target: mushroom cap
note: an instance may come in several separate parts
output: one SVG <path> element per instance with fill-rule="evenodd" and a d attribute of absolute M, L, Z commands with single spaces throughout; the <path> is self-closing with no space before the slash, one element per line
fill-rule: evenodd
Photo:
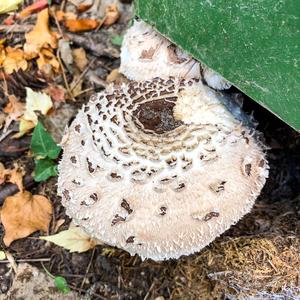
<path fill-rule="evenodd" d="M 196 78 L 201 78 L 201 68 L 202 74 L 208 85 L 214 89 L 221 90 L 230 88 L 231 84 L 218 74 L 206 66 L 201 64 L 168 40 L 158 32 L 154 30 L 151 26 L 144 22 L 135 20 L 132 27 L 130 27 L 124 37 L 121 49 L 121 59 L 120 72 L 124 74 L 129 80 L 148 80 L 157 77 L 166 79 L 171 76 L 187 79 Z"/>
<path fill-rule="evenodd" d="M 268 169 L 263 147 L 254 135 L 254 130 L 244 125 L 227 109 L 221 96 L 197 80 L 163 79 L 156 78 L 151 81 L 130 82 L 119 87 L 111 86 L 105 91 L 93 96 L 88 103 L 79 113 L 66 133 L 62 143 L 64 154 L 59 166 L 58 190 L 68 215 L 93 237 L 110 245 L 120 247 L 132 254 L 138 254 L 143 258 L 151 258 L 157 260 L 176 258 L 198 251 L 207 245 L 250 211 L 266 180 Z"/>
<path fill-rule="evenodd" d="M 200 78 L 200 64 L 183 51 L 177 47 L 146 23 L 142 21 L 135 20 L 133 26 L 130 27 L 124 37 L 121 49 L 121 57 L 120 72 L 124 74 L 129 80 L 146 80 L 158 77 L 166 79 L 171 76 L 189 79 L 190 78 Z"/>

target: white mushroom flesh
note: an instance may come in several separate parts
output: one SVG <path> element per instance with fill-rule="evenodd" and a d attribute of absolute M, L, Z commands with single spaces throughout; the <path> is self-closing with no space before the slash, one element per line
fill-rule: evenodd
<path fill-rule="evenodd" d="M 226 108 L 220 100 L 218 94 L 197 80 L 162 79 L 156 78 L 151 81 L 132 82 L 118 87 L 111 86 L 105 91 L 92 97 L 89 102 L 79 113 L 66 133 L 63 144 L 64 154 L 59 166 L 59 173 L 58 189 L 69 216 L 92 236 L 110 245 L 122 248 L 132 254 L 138 254 L 143 258 L 151 258 L 157 260 L 176 258 L 199 251 L 250 211 L 265 182 L 269 171 L 262 146 L 254 136 L 253 130 L 241 124 Z"/>

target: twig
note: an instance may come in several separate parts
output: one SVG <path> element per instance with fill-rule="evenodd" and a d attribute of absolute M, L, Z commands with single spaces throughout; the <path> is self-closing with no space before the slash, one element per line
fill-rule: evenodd
<path fill-rule="evenodd" d="M 86 280 L 87 275 L 89 272 L 94 256 L 95 252 L 95 247 L 92 252 L 92 254 L 88 265 L 86 271 L 85 275 L 81 283 L 80 288 L 81 289 L 82 289 Z"/>
<path fill-rule="evenodd" d="M 62 70 L 63 79 L 64 79 L 65 86 L 69 95 L 75 103 L 75 101 L 76 101 L 70 89 L 70 87 L 67 80 L 64 67 L 60 57 L 59 49 L 57 52 L 57 58 L 59 63 Z"/>
<path fill-rule="evenodd" d="M 144 298 L 144 300 L 146 300 L 150 294 L 150 293 L 154 287 L 155 286 L 155 282 L 153 282 L 150 287 Z"/>
<path fill-rule="evenodd" d="M 100 42 L 95 43 L 92 38 L 91 36 L 80 35 L 71 33 L 68 33 L 67 35 L 73 43 L 78 45 L 82 47 L 87 50 L 92 52 L 92 54 L 98 57 L 105 56 L 111 58 L 119 58 L 119 52 L 113 48 L 108 49 L 107 45 L 104 44 L 99 41 Z M 94 33 L 95 36 L 98 33 Z"/>
<path fill-rule="evenodd" d="M 33 29 L 33 25 L 17 25 L 17 24 L 13 26 L 9 25 L 0 25 L 0 32 L 11 33 L 9 32 L 16 33 L 25 33 L 31 31 Z"/>
<path fill-rule="evenodd" d="M 76 97 L 81 96 L 81 95 L 91 91 L 94 91 L 94 88 L 89 88 L 87 89 L 86 89 L 77 94 Z"/>
<path fill-rule="evenodd" d="M 16 259 L 15 262 L 19 263 L 34 262 L 48 262 L 52 259 L 48 258 L 41 258 L 37 259 Z M 4 263 L 8 263 L 11 261 L 7 260 L 0 260 L 0 264 Z"/>
<path fill-rule="evenodd" d="M 71 87 L 71 89 L 70 87 L 71 93 L 76 87 L 79 83 L 80 81 L 87 72 L 92 64 L 95 62 L 96 58 L 93 58 L 86 67 L 74 83 Z"/>

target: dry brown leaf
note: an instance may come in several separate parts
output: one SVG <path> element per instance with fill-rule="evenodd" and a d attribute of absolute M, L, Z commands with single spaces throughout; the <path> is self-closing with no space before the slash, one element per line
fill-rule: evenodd
<path fill-rule="evenodd" d="M 52 205 L 48 198 L 44 196 L 40 195 L 33 195 L 27 191 L 23 191 L 25 192 L 20 192 L 12 196 L 7 197 L 4 202 L 1 212 L 1 220 L 5 230 L 5 234 L 3 240 L 5 245 L 8 246 L 15 240 L 26 237 L 32 233 L 36 231 L 41 230 L 47 232 L 51 219 L 52 210 Z"/>
<path fill-rule="evenodd" d="M 101 23 L 100 21 L 93 19 L 80 19 L 76 20 L 66 20 L 64 23 L 65 26 L 69 31 L 74 32 L 79 32 L 93 30 L 97 28 Z"/>
<path fill-rule="evenodd" d="M 4 70 L 7 74 L 11 74 L 15 71 L 18 71 L 19 69 L 26 70 L 28 66 L 28 64 L 24 56 L 24 54 L 23 50 L 17 48 L 7 47 L 5 50 L 6 53 L 4 61 L 2 63 Z"/>
<path fill-rule="evenodd" d="M 24 187 L 23 186 L 23 180 L 24 172 L 20 171 L 18 167 L 16 166 L 15 165 L 13 169 L 6 169 L 2 163 L 0 163 L 0 184 L 4 183 L 5 182 L 9 182 L 15 184 L 16 184 L 20 191 L 23 191 Z"/>
<path fill-rule="evenodd" d="M 80 3 L 76 8 L 79 13 L 81 13 L 86 11 L 90 8 L 91 8 L 93 4 L 91 3 Z"/>
<path fill-rule="evenodd" d="M 71 12 L 66 12 L 59 10 L 55 12 L 56 17 L 59 22 L 61 22 L 67 20 L 75 20 L 77 19 L 77 15 Z"/>
<path fill-rule="evenodd" d="M 117 83 L 115 84 L 127 83 L 128 81 L 126 77 L 122 74 L 119 72 L 119 68 L 115 68 L 117 69 L 114 69 L 107 75 L 106 80 L 109 83 Z"/>
<path fill-rule="evenodd" d="M 63 87 L 59 86 L 49 85 L 47 89 L 45 91 L 51 98 L 53 101 L 58 102 L 65 102 L 65 89 Z"/>
<path fill-rule="evenodd" d="M 113 24 L 119 19 L 120 15 L 120 13 L 116 5 L 114 4 L 108 6 L 105 11 L 105 19 L 103 24 L 109 26 Z"/>
<path fill-rule="evenodd" d="M 4 107 L 3 111 L 9 115 L 8 117 L 12 120 L 17 120 L 24 114 L 25 110 L 25 104 L 18 101 L 18 99 L 13 95 L 9 95 L 8 98 L 8 102 L 6 106 Z"/>
<path fill-rule="evenodd" d="M 50 77 L 53 72 L 53 71 L 57 73 L 58 73 L 60 69 L 60 65 L 56 57 L 52 52 L 51 50 L 45 48 L 41 50 L 39 54 L 39 58 L 37 59 L 37 63 L 39 70 L 41 70 L 46 76 Z"/>
<path fill-rule="evenodd" d="M 85 50 L 82 48 L 76 48 L 78 49 L 74 49 L 72 52 L 75 64 L 79 69 L 81 71 L 83 71 L 88 64 L 88 59 L 87 59 Z"/>
<path fill-rule="evenodd" d="M 24 52 L 29 58 L 33 58 L 38 56 L 42 48 L 49 48 L 49 47 L 53 49 L 57 48 L 57 35 L 50 31 L 48 23 L 49 21 L 49 16 L 48 7 L 39 13 L 36 24 L 33 30 L 25 35 L 26 42 L 24 46 Z"/>

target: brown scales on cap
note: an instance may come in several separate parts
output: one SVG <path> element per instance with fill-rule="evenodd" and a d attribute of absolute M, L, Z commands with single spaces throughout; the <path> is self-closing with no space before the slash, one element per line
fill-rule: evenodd
<path fill-rule="evenodd" d="M 92 98 L 85 109 L 81 110 L 66 134 L 63 145 L 64 155 L 59 167 L 60 173 L 58 184 L 58 189 L 68 214 L 91 235 L 108 244 L 122 248 L 133 254 L 137 253 L 144 258 L 162 259 L 175 258 L 198 251 L 235 223 L 250 210 L 266 179 L 268 167 L 264 157 L 263 148 L 253 135 L 251 130 L 239 123 L 225 107 L 217 94 L 197 80 L 162 79 L 158 78 L 151 81 L 132 82 L 118 87 L 111 86 L 105 91 Z"/>

